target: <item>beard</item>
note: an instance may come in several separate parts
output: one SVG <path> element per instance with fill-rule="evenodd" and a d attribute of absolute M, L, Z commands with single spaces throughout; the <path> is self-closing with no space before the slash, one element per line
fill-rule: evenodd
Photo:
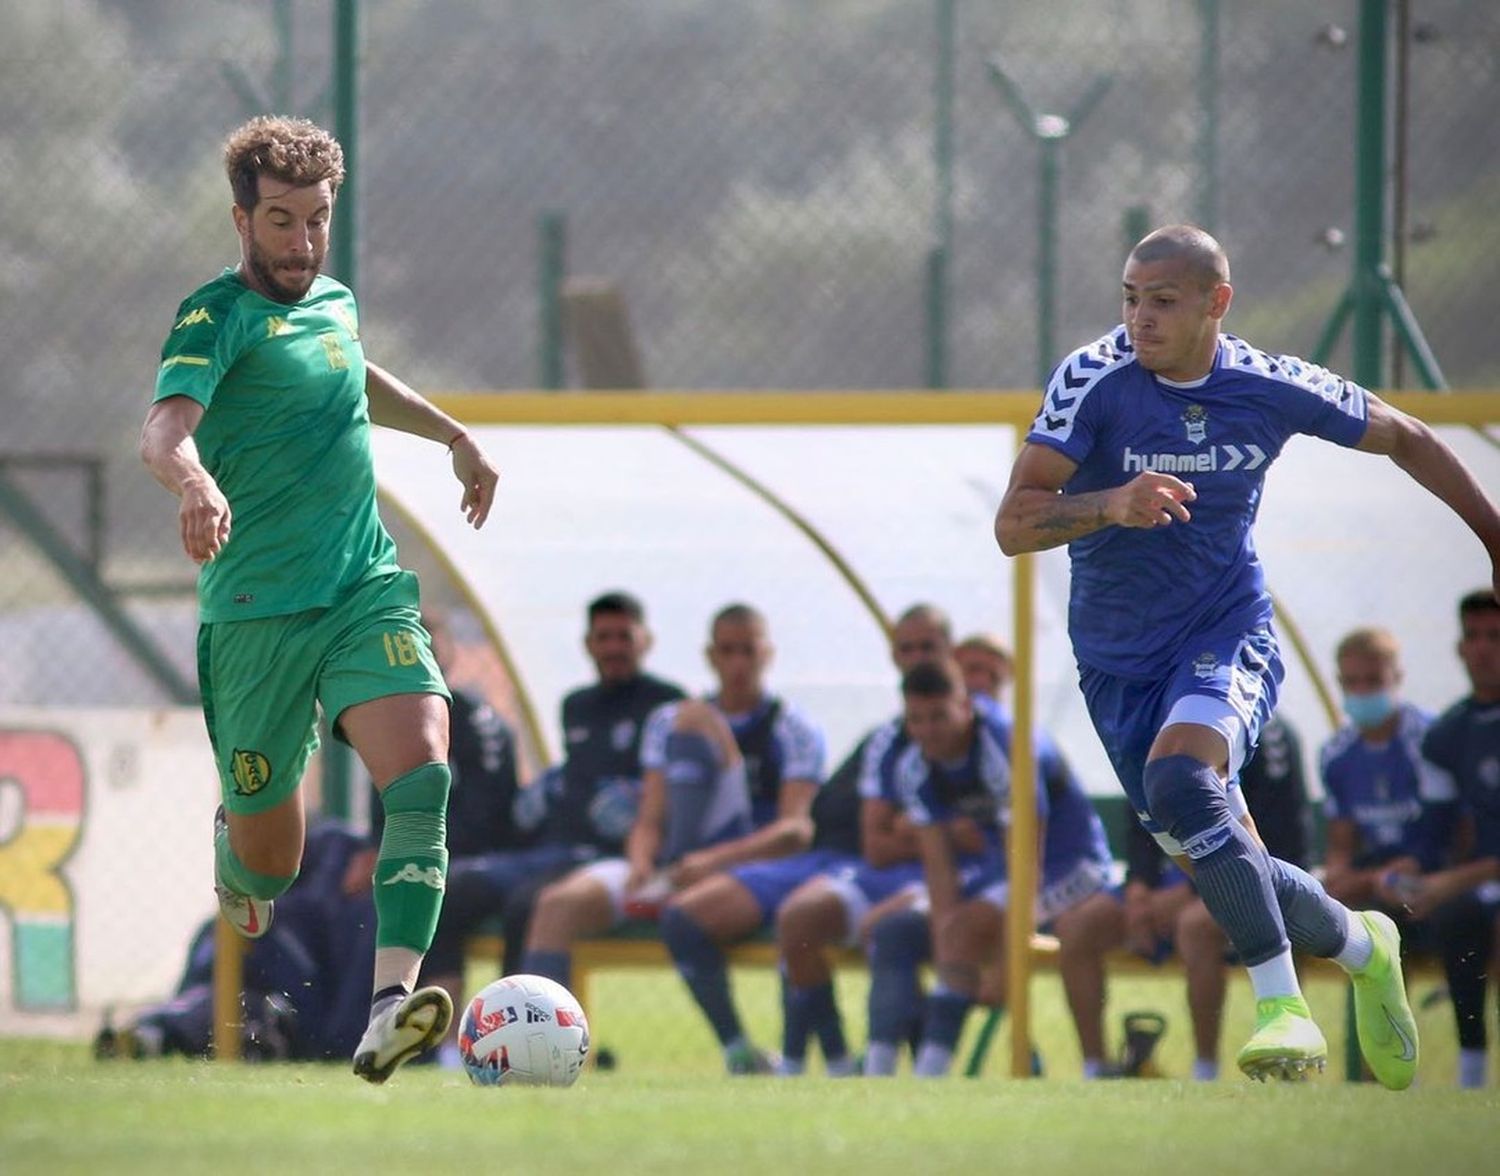
<path fill-rule="evenodd" d="M 251 236 L 248 264 L 256 279 L 273 300 L 287 304 L 294 304 L 304 298 L 320 271 L 323 256 L 315 255 L 310 258 L 306 269 L 298 270 L 277 269 L 277 264 Z"/>

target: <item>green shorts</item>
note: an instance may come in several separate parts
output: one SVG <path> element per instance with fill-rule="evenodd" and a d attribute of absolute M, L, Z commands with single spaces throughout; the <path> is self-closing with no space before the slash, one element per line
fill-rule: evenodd
<path fill-rule="evenodd" d="M 227 810 L 249 814 L 270 809 L 294 794 L 317 743 L 317 706 L 329 717 L 342 740 L 336 718 L 349 706 L 390 695 L 424 693 L 451 698 L 432 653 L 431 641 L 420 620 L 418 582 L 413 572 L 399 571 L 370 577 L 331 607 L 259 619 L 203 624 L 198 635 L 198 669 L 203 708 Z"/>

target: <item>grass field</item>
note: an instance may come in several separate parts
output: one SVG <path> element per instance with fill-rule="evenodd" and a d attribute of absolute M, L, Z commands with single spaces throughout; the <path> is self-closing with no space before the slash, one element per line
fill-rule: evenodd
<path fill-rule="evenodd" d="M 1037 1082 L 1008 1080 L 998 1053 L 982 1079 L 941 1082 L 723 1078 L 706 1032 L 693 1022 L 666 975 L 625 973 L 598 978 L 594 994 L 595 1039 L 619 1055 L 613 1072 L 588 1071 L 572 1090 L 480 1089 L 434 1068 L 406 1068 L 386 1088 L 367 1088 L 340 1066 L 226 1066 L 178 1061 L 97 1063 L 82 1044 L 0 1040 L 0 1172 L 272 1172 L 708 1172 L 907 1173 L 950 1172 L 1379 1173 L 1500 1171 L 1500 1093 L 1453 1090 L 1446 1006 L 1423 1017 L 1429 1052 L 1418 1087 L 1399 1095 L 1330 1075 L 1301 1086 L 1258 1086 L 1236 1077 L 1202 1086 L 1173 1080 L 1083 1084 L 1051 979 L 1038 979 L 1036 1034 L 1052 1077 Z M 1175 1013 L 1181 984 L 1150 978 L 1116 985 L 1116 1008 L 1156 1006 Z M 747 975 L 741 985 L 749 1018 L 767 1041 L 772 990 L 766 976 Z M 1176 1015 L 1161 1053 L 1168 1073 L 1183 1074 L 1188 1053 L 1184 1016 Z M 1329 1030 L 1337 1030 L 1337 988 L 1321 984 L 1310 991 Z M 1226 1038 L 1245 1012 L 1235 991 Z M 854 1012 L 858 977 L 850 977 L 848 1009 Z"/>

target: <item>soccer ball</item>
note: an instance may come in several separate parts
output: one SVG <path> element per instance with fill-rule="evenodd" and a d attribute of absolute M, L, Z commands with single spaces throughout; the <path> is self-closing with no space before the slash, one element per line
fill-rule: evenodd
<path fill-rule="evenodd" d="M 458 1041 L 463 1064 L 471 1081 L 482 1086 L 513 1084 L 570 1087 L 578 1077 L 589 1050 L 589 1032 L 586 1018 L 578 999 L 562 985 L 542 976 L 519 974 L 501 978 L 486 986 L 469 1001 L 460 1024 Z"/>

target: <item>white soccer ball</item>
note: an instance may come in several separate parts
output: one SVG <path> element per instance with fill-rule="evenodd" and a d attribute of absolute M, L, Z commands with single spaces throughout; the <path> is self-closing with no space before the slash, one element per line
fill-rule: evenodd
<path fill-rule="evenodd" d="M 520 974 L 501 978 L 486 986 L 468 1002 L 459 1027 L 459 1046 L 466 1073 L 477 1086 L 513 1084 L 569 1087 L 577 1080 L 589 1050 L 589 1029 L 581 1004 L 569 990 L 549 978 Z"/>

